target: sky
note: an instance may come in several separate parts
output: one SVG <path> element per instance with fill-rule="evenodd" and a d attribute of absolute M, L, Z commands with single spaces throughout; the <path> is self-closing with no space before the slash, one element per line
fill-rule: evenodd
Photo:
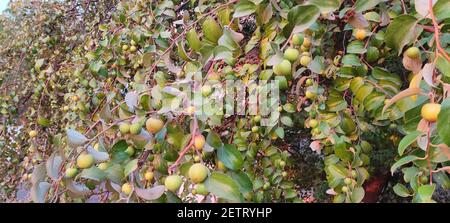
<path fill-rule="evenodd" d="M 10 0 L 0 0 L 0 12 L 3 12 L 6 8 L 9 1 Z"/>

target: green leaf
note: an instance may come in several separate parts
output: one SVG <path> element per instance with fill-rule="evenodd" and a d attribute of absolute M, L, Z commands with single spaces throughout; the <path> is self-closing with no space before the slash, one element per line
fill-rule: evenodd
<path fill-rule="evenodd" d="M 47 182 L 39 182 L 35 184 L 31 187 L 30 193 L 31 199 L 32 199 L 34 203 L 44 203 L 46 195 L 49 190 L 51 186 L 51 184 Z"/>
<path fill-rule="evenodd" d="M 125 165 L 124 170 L 124 176 L 126 177 L 130 174 L 137 169 L 138 159 L 135 159 L 130 161 Z"/>
<path fill-rule="evenodd" d="M 393 188 L 394 192 L 399 196 L 403 197 L 407 197 L 411 196 L 410 192 L 403 184 L 397 183 Z"/>
<path fill-rule="evenodd" d="M 419 136 L 423 134 L 423 132 L 419 131 L 415 131 L 410 133 L 404 137 L 403 138 L 400 142 L 398 148 L 398 153 L 401 157 L 403 154 L 405 149 L 414 142 L 417 138 Z"/>
<path fill-rule="evenodd" d="M 238 1 L 238 3 L 234 6 L 235 10 L 233 16 L 235 18 L 237 18 L 247 16 L 255 12 L 256 8 L 256 6 L 253 2 L 246 0 L 240 0 L 242 1 Z"/>
<path fill-rule="evenodd" d="M 352 192 L 351 195 L 351 201 L 354 203 L 360 203 L 364 197 L 365 196 L 365 192 L 363 188 L 361 187 L 355 187 Z"/>
<path fill-rule="evenodd" d="M 366 53 L 367 50 L 366 50 L 363 42 L 358 40 L 354 41 L 352 41 L 352 42 L 348 44 L 347 51 L 347 53 L 358 54 L 362 54 Z"/>
<path fill-rule="evenodd" d="M 419 159 L 419 157 L 413 155 L 409 155 L 407 156 L 402 158 L 396 162 L 392 165 L 390 170 L 391 172 L 392 175 L 396 169 L 401 166 L 408 163 L 413 161 Z"/>
<path fill-rule="evenodd" d="M 288 116 L 282 116 L 280 120 L 281 120 L 281 123 L 289 127 L 292 127 L 293 126 L 293 122 L 291 118 Z"/>
<path fill-rule="evenodd" d="M 241 153 L 237 150 L 235 146 L 230 144 L 225 144 L 225 145 L 219 148 L 218 147 L 217 153 L 218 159 L 228 168 L 234 170 L 239 170 L 242 166 L 244 162 Z"/>
<path fill-rule="evenodd" d="M 81 178 L 90 179 L 96 181 L 101 181 L 106 178 L 107 174 L 106 173 L 95 166 L 90 167 L 92 168 L 85 169 L 81 172 L 80 176 Z"/>
<path fill-rule="evenodd" d="M 442 19 L 450 18 L 450 0 L 438 0 L 433 7 L 433 10 L 435 15 L 438 20 L 444 20 Z"/>
<path fill-rule="evenodd" d="M 241 194 L 239 191 L 239 187 L 233 180 L 230 176 L 221 173 L 215 172 L 213 172 L 207 179 L 204 184 L 209 192 L 217 196 L 217 197 L 225 199 L 232 202 L 240 202 L 242 198 Z"/>
<path fill-rule="evenodd" d="M 447 77 L 450 77 L 450 62 L 445 59 L 444 56 L 441 55 L 440 54 L 436 63 L 436 66 L 442 74 L 443 74 Z"/>
<path fill-rule="evenodd" d="M 397 51 L 399 56 L 401 54 L 403 47 L 413 41 L 418 34 L 416 31 L 416 27 L 418 20 L 414 16 L 410 15 L 400 15 L 394 19 L 388 27 L 386 33 L 385 37 L 387 46 L 392 48 Z"/>
<path fill-rule="evenodd" d="M 223 144 L 218 134 L 211 130 L 208 134 L 206 140 L 207 144 L 208 144 L 216 149 L 223 147 Z"/>
<path fill-rule="evenodd" d="M 242 194 L 253 191 L 253 186 L 252 182 L 246 173 L 242 172 L 238 172 L 232 171 L 231 174 L 231 176 L 236 183 L 237 183 Z"/>
<path fill-rule="evenodd" d="M 361 12 L 369 10 L 373 8 L 381 2 L 381 0 L 357 0 L 354 7 L 356 12 Z"/>
<path fill-rule="evenodd" d="M 226 25 L 223 29 L 223 35 L 219 38 L 218 43 L 219 46 L 223 46 L 232 51 L 236 50 L 240 48 L 238 43 L 245 37 L 240 33 L 238 33 L 234 31 L 227 26 Z"/>
<path fill-rule="evenodd" d="M 284 37 L 289 37 L 292 32 L 297 33 L 301 32 L 309 28 L 317 19 L 320 15 L 320 11 L 318 7 L 315 5 L 298 5 L 289 10 L 288 15 L 288 23 L 283 30 Z"/>
<path fill-rule="evenodd" d="M 424 202 L 428 202 L 431 201 L 432 196 L 436 188 L 436 184 L 432 184 L 434 185 L 423 185 L 418 188 L 418 195 L 420 199 L 420 201 Z"/>
<path fill-rule="evenodd" d="M 446 98 L 441 104 L 441 110 L 439 113 L 437 123 L 437 130 L 440 137 L 443 141 L 446 144 L 450 146 L 450 133 L 449 135 L 450 129 L 450 98 Z"/>
<path fill-rule="evenodd" d="M 323 13 L 329 13 L 334 11 L 340 7 L 342 1 L 340 0 L 310 0 L 309 3 L 316 5 L 320 10 Z"/>
<path fill-rule="evenodd" d="M 347 146 L 346 143 L 342 137 L 341 137 L 336 141 L 335 148 L 334 146 L 336 156 L 338 156 L 341 160 L 345 161 L 350 162 L 352 158 L 353 157 L 351 152 L 347 150 Z"/>
<path fill-rule="evenodd" d="M 72 129 L 68 129 L 67 132 L 67 138 L 69 146 L 70 146 L 73 148 L 75 148 L 82 145 L 88 141 L 88 139 L 82 134 L 77 131 Z"/>

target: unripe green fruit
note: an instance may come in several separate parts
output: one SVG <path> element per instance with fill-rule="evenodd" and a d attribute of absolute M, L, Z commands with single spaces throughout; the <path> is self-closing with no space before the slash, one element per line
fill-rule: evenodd
<path fill-rule="evenodd" d="M 306 98 L 311 99 L 315 99 L 317 95 L 314 93 L 310 91 L 306 91 L 305 94 Z"/>
<path fill-rule="evenodd" d="M 307 85 L 305 86 L 309 86 L 313 85 L 313 80 L 311 79 L 307 79 L 305 84 Z"/>
<path fill-rule="evenodd" d="M 345 193 L 348 192 L 348 187 L 347 186 L 343 186 L 341 190 L 343 190 L 341 191 Z"/>
<path fill-rule="evenodd" d="M 357 177 L 357 173 L 354 169 L 353 171 L 352 169 L 351 174 L 353 178 Z"/>
<path fill-rule="evenodd" d="M 306 67 L 307 66 L 308 66 L 311 61 L 312 60 L 310 56 L 302 56 L 300 59 L 300 63 L 301 65 Z"/>
<path fill-rule="evenodd" d="M 292 65 L 291 64 L 288 60 L 285 59 L 280 63 L 276 65 L 275 65 L 273 70 L 276 75 L 281 76 L 287 75 L 291 74 Z"/>
<path fill-rule="evenodd" d="M 257 126 L 253 126 L 251 130 L 253 133 L 257 133 L 259 131 L 259 127 Z"/>
<path fill-rule="evenodd" d="M 292 43 L 297 46 L 299 46 L 303 44 L 304 40 L 304 36 L 301 34 L 294 34 L 292 37 Z"/>
<path fill-rule="evenodd" d="M 196 185 L 195 188 L 198 194 L 203 195 L 207 195 L 208 193 L 208 191 L 206 187 L 203 183 L 200 183 Z"/>
<path fill-rule="evenodd" d="M 196 163 L 191 166 L 188 173 L 189 175 L 190 180 L 194 183 L 199 183 L 204 181 L 208 175 L 208 168 L 202 164 L 198 163 Z"/>
<path fill-rule="evenodd" d="M 271 183 L 267 182 L 263 185 L 263 189 L 266 190 L 268 190 L 270 188 L 270 184 Z"/>
<path fill-rule="evenodd" d="M 135 150 L 133 146 L 128 146 L 126 150 L 125 151 L 129 156 L 133 156 L 135 152 Z"/>
<path fill-rule="evenodd" d="M 98 166 L 99 169 L 102 170 L 106 170 L 108 168 L 108 164 L 106 163 L 100 163 Z"/>
<path fill-rule="evenodd" d="M 259 123 L 261 120 L 261 116 L 260 115 L 256 115 L 253 119 L 253 120 L 255 123 Z"/>
<path fill-rule="evenodd" d="M 203 96 L 205 97 L 209 96 L 212 92 L 212 89 L 210 85 L 203 85 L 201 91 Z"/>
<path fill-rule="evenodd" d="M 293 62 L 297 60 L 299 56 L 299 51 L 297 49 L 291 48 L 289 48 L 285 50 L 284 54 L 284 58 L 291 62 Z"/>
<path fill-rule="evenodd" d="M 175 193 L 180 187 L 182 183 L 182 180 L 180 176 L 176 175 L 169 175 L 171 176 L 167 176 L 164 182 L 165 186 L 168 190 L 173 192 Z"/>
<path fill-rule="evenodd" d="M 280 161 L 279 164 L 280 167 L 283 168 L 285 167 L 286 163 L 285 161 Z"/>
<path fill-rule="evenodd" d="M 138 44 L 133 40 L 130 41 L 130 42 L 132 46 L 136 46 Z"/>
<path fill-rule="evenodd" d="M 131 46 L 130 48 L 130 52 L 136 52 L 137 51 L 137 47 L 135 46 Z"/>
<path fill-rule="evenodd" d="M 283 177 L 286 177 L 287 176 L 287 172 L 285 171 L 283 171 L 282 174 Z"/>
<path fill-rule="evenodd" d="M 77 164 L 78 168 L 82 169 L 86 169 L 91 167 L 94 163 L 94 157 L 90 154 L 82 154 L 78 156 L 77 160 Z"/>
<path fill-rule="evenodd" d="M 195 156 L 194 157 L 194 162 L 196 162 L 197 163 L 201 161 L 201 157 L 197 155 Z"/>
<path fill-rule="evenodd" d="M 133 123 L 135 124 L 131 124 L 130 129 L 130 133 L 134 135 L 136 135 L 140 134 L 140 133 L 142 129 L 141 125 L 139 124 L 141 123 Z"/>
<path fill-rule="evenodd" d="M 419 181 L 423 184 L 425 184 L 429 183 L 429 178 L 427 176 L 423 175 L 419 177 Z"/>
<path fill-rule="evenodd" d="M 380 53 L 378 49 L 379 48 L 373 47 L 372 46 L 367 49 L 366 58 L 369 63 L 372 63 L 377 61 L 380 55 Z"/>
<path fill-rule="evenodd" d="M 119 129 L 122 135 L 126 134 L 130 132 L 130 125 L 127 123 L 122 123 L 119 127 Z"/>
<path fill-rule="evenodd" d="M 352 179 L 350 178 L 346 178 L 345 177 L 344 182 L 346 185 L 350 185 L 352 183 Z"/>
<path fill-rule="evenodd" d="M 76 175 L 78 171 L 77 168 L 72 168 L 74 167 L 66 169 L 65 173 L 65 177 L 68 178 L 72 178 L 76 176 L 74 175 Z"/>
<path fill-rule="evenodd" d="M 129 48 L 129 46 L 127 45 L 123 45 L 122 48 L 123 51 L 127 51 Z"/>
<path fill-rule="evenodd" d="M 420 52 L 419 48 L 415 47 L 411 47 L 407 49 L 405 53 L 406 55 L 407 56 L 413 59 L 415 59 L 419 57 L 420 53 Z"/>

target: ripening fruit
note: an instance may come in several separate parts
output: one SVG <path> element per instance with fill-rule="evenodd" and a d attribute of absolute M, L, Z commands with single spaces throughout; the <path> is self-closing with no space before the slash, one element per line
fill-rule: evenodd
<path fill-rule="evenodd" d="M 256 115 L 253 119 L 253 120 L 255 123 L 259 123 L 261 120 L 261 116 L 260 115 Z"/>
<path fill-rule="evenodd" d="M 38 132 L 35 130 L 31 130 L 29 133 L 30 138 L 35 138 L 37 136 Z"/>
<path fill-rule="evenodd" d="M 202 85 L 201 92 L 204 97 L 205 97 L 209 96 L 212 92 L 212 89 L 210 85 L 204 85 L 203 87 Z"/>
<path fill-rule="evenodd" d="M 131 184 L 127 183 L 124 183 L 121 188 L 121 190 L 124 194 L 128 196 L 129 195 L 131 194 L 132 189 Z"/>
<path fill-rule="evenodd" d="M 191 166 L 188 173 L 189 175 L 190 180 L 194 183 L 199 183 L 203 182 L 206 178 L 208 174 L 208 168 L 202 164 L 200 163 L 196 163 Z"/>
<path fill-rule="evenodd" d="M 419 177 L 419 181 L 423 184 L 425 184 L 429 182 L 429 178 L 427 176 L 423 175 Z"/>
<path fill-rule="evenodd" d="M 284 171 L 281 173 L 283 177 L 285 177 L 289 174 L 285 171 Z"/>
<path fill-rule="evenodd" d="M 415 47 L 411 47 L 407 49 L 405 53 L 407 57 L 408 56 L 410 58 L 415 59 L 419 57 L 420 53 L 420 52 L 419 48 Z"/>
<path fill-rule="evenodd" d="M 137 51 L 137 47 L 135 46 L 131 46 L 130 48 L 130 52 L 136 52 Z"/>
<path fill-rule="evenodd" d="M 285 161 L 280 161 L 279 164 L 280 167 L 283 168 L 285 167 L 286 163 Z"/>
<path fill-rule="evenodd" d="M 200 183 L 196 185 L 195 188 L 197 192 L 197 194 L 203 195 L 207 195 L 208 193 L 208 189 L 207 191 L 206 186 L 202 183 Z"/>
<path fill-rule="evenodd" d="M 436 103 L 428 103 L 424 105 L 421 110 L 421 115 L 423 119 L 430 122 L 434 122 L 438 119 L 438 115 L 439 115 L 441 109 L 441 105 Z"/>
<path fill-rule="evenodd" d="M 130 41 L 130 42 L 132 46 L 136 46 L 138 44 L 133 40 Z"/>
<path fill-rule="evenodd" d="M 219 160 L 217 160 L 216 165 L 218 169 L 223 171 L 227 170 L 226 166 Z"/>
<path fill-rule="evenodd" d="M 291 62 L 293 62 L 298 59 L 299 55 L 299 51 L 297 49 L 293 48 L 289 48 L 285 50 L 284 54 L 284 58 L 290 61 Z"/>
<path fill-rule="evenodd" d="M 78 168 L 82 169 L 86 169 L 91 167 L 94 163 L 94 158 L 91 154 L 83 153 L 85 154 L 80 154 L 77 159 L 77 164 Z"/>
<path fill-rule="evenodd" d="M 123 51 L 127 51 L 129 48 L 129 46 L 127 45 L 123 45 L 122 48 Z"/>
<path fill-rule="evenodd" d="M 283 110 L 282 106 L 279 106 L 277 110 L 279 111 L 277 112 L 282 112 Z"/>
<path fill-rule="evenodd" d="M 70 106 L 64 106 L 63 109 L 63 111 L 67 112 L 70 108 L 68 107 Z"/>
<path fill-rule="evenodd" d="M 147 171 L 144 175 L 145 180 L 150 181 L 154 178 L 154 173 L 150 171 Z"/>
<path fill-rule="evenodd" d="M 309 38 L 305 37 L 303 42 L 302 47 L 307 48 L 309 48 L 311 46 L 311 42 Z"/>
<path fill-rule="evenodd" d="M 351 174 L 354 179 L 357 175 L 357 172 L 354 170 L 353 171 L 352 169 Z"/>
<path fill-rule="evenodd" d="M 307 79 L 305 84 L 307 85 L 305 86 L 309 86 L 313 85 L 313 80 L 311 79 Z"/>
<path fill-rule="evenodd" d="M 318 125 L 318 121 L 315 119 L 311 119 L 309 122 L 309 126 L 312 128 L 316 128 Z"/>
<path fill-rule="evenodd" d="M 119 129 L 122 135 L 126 134 L 130 132 L 130 125 L 127 123 L 122 123 L 121 125 L 120 123 Z"/>
<path fill-rule="evenodd" d="M 196 135 L 194 138 L 194 146 L 197 150 L 201 150 L 203 147 L 205 143 L 205 139 L 203 135 L 199 134 L 200 135 Z"/>
<path fill-rule="evenodd" d="M 251 130 L 253 133 L 257 133 L 259 131 L 259 127 L 257 126 L 253 126 Z"/>
<path fill-rule="evenodd" d="M 128 146 L 126 150 L 125 149 L 125 154 L 126 152 L 129 156 L 133 156 L 135 152 L 135 150 L 133 146 Z"/>
<path fill-rule="evenodd" d="M 164 124 L 165 123 L 161 120 L 156 118 L 149 118 L 146 122 L 146 128 L 149 132 L 154 134 L 158 132 L 163 128 Z"/>
<path fill-rule="evenodd" d="M 302 56 L 300 59 L 300 63 L 301 65 L 306 67 L 307 66 L 308 66 L 311 61 L 312 60 L 310 56 Z"/>
<path fill-rule="evenodd" d="M 78 171 L 77 168 L 72 168 L 74 167 L 66 169 L 65 173 L 65 177 L 68 178 L 72 178 L 76 176 L 74 175 L 76 175 Z"/>
<path fill-rule="evenodd" d="M 134 123 L 130 125 L 130 133 L 134 135 L 136 135 L 140 134 L 140 133 L 142 129 L 141 125 L 139 124 L 141 123 Z"/>
<path fill-rule="evenodd" d="M 365 30 L 361 29 L 357 29 L 355 33 L 355 38 L 358 40 L 364 40 L 366 38 L 367 34 Z"/>
<path fill-rule="evenodd" d="M 193 106 L 189 106 L 187 109 L 187 114 L 190 115 L 194 114 L 195 112 L 195 107 Z"/>
<path fill-rule="evenodd" d="M 266 190 L 268 190 L 270 188 L 270 184 L 271 183 L 267 182 L 263 185 L 263 189 Z"/>
<path fill-rule="evenodd" d="M 306 91 L 305 94 L 306 98 L 311 99 L 317 98 L 316 97 L 317 95 L 313 92 L 309 91 Z"/>
<path fill-rule="evenodd" d="M 166 188 L 170 191 L 175 192 L 179 189 L 182 183 L 182 180 L 180 176 L 176 175 L 169 175 L 171 176 L 167 176 L 164 183 Z"/>
<path fill-rule="evenodd" d="M 108 168 L 108 164 L 106 163 L 100 163 L 99 165 L 98 163 L 98 168 L 101 170 L 106 170 Z"/>
<path fill-rule="evenodd" d="M 197 155 L 195 155 L 194 158 L 194 162 L 198 163 L 199 162 L 201 161 L 201 157 Z"/>
<path fill-rule="evenodd" d="M 304 36 L 301 34 L 294 34 L 292 37 L 292 43 L 297 46 L 299 46 L 303 44 L 304 40 Z"/>
<path fill-rule="evenodd" d="M 77 95 L 73 95 L 72 98 L 73 101 L 76 102 L 80 99 L 79 98 Z"/>
<path fill-rule="evenodd" d="M 281 76 L 287 75 L 291 74 L 292 65 L 291 64 L 288 60 L 285 59 L 280 63 L 274 66 L 273 70 L 276 75 Z"/>
<path fill-rule="evenodd" d="M 346 178 L 345 177 L 344 182 L 346 185 L 350 185 L 352 183 L 352 179 L 350 178 Z"/>

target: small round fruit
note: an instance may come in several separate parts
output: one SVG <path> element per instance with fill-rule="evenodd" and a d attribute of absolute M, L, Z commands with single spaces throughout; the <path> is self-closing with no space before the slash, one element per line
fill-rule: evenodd
<path fill-rule="evenodd" d="M 138 44 L 133 40 L 130 41 L 130 42 L 132 46 L 136 46 Z"/>
<path fill-rule="evenodd" d="M 311 99 L 315 99 L 317 95 L 314 93 L 310 91 L 306 91 L 305 96 L 307 97 L 305 98 Z"/>
<path fill-rule="evenodd" d="M 129 46 L 127 45 L 123 45 L 122 48 L 123 51 L 127 51 L 129 48 Z"/>
<path fill-rule="evenodd" d="M 416 47 L 411 47 L 407 49 L 405 53 L 407 57 L 408 56 L 410 58 L 415 59 L 419 57 L 420 55 L 420 49 Z"/>
<path fill-rule="evenodd" d="M 301 65 L 306 67 L 307 66 L 308 66 L 311 61 L 312 60 L 310 56 L 302 56 L 300 59 L 300 63 Z"/>
<path fill-rule="evenodd" d="M 205 139 L 203 135 L 199 134 L 200 135 L 196 135 L 194 138 L 194 146 L 197 150 L 201 150 L 203 147 L 205 143 Z"/>
<path fill-rule="evenodd" d="M 131 46 L 130 48 L 130 52 L 136 52 L 137 51 L 137 47 L 135 46 Z"/>
<path fill-rule="evenodd" d="M 194 183 L 199 183 L 203 182 L 206 178 L 208 174 L 208 168 L 204 165 L 200 163 L 196 163 L 191 166 L 188 173 L 189 175 L 190 180 Z"/>
<path fill-rule="evenodd" d="M 35 130 L 31 130 L 29 133 L 30 138 L 35 138 L 37 136 L 38 132 Z"/>
<path fill-rule="evenodd" d="M 210 85 L 204 85 L 203 87 L 202 85 L 201 91 L 203 96 L 205 97 L 209 96 L 212 92 L 212 89 Z"/>
<path fill-rule="evenodd" d="M 149 118 L 146 122 L 146 128 L 149 132 L 154 134 L 158 132 L 163 128 L 164 124 L 165 123 L 161 120 L 156 118 Z"/>
<path fill-rule="evenodd" d="M 419 177 L 419 181 L 423 184 L 425 184 L 429 182 L 429 178 L 427 176 L 423 175 Z"/>
<path fill-rule="evenodd" d="M 282 106 L 279 106 L 278 108 L 278 112 L 282 112 L 283 110 Z"/>
<path fill-rule="evenodd" d="M 77 168 L 72 168 L 74 167 L 66 169 L 65 173 L 65 177 L 68 178 L 72 178 L 76 176 L 74 175 L 76 175 L 78 171 Z"/>
<path fill-rule="evenodd" d="M 253 120 L 255 123 L 259 123 L 261 120 L 261 116 L 259 115 L 255 115 L 257 116 L 254 116 Z"/>
<path fill-rule="evenodd" d="M 127 123 L 122 123 L 121 125 L 120 123 L 119 129 L 122 135 L 126 134 L 130 132 L 130 125 Z"/>
<path fill-rule="evenodd" d="M 63 111 L 67 112 L 70 108 L 69 106 L 64 106 L 63 109 Z"/>
<path fill-rule="evenodd" d="M 128 146 L 126 150 L 125 149 L 125 154 L 126 152 L 129 156 L 133 156 L 135 152 L 135 150 L 133 146 Z"/>
<path fill-rule="evenodd" d="M 201 157 L 197 155 L 195 156 L 194 157 L 194 162 L 196 162 L 197 163 L 201 161 Z"/>
<path fill-rule="evenodd" d="M 153 180 L 154 176 L 154 173 L 150 171 L 147 171 L 144 175 L 145 180 L 149 181 Z"/>
<path fill-rule="evenodd" d="M 441 105 L 436 103 L 428 103 L 424 105 L 421 110 L 421 114 L 422 118 L 429 122 L 434 122 L 438 119 L 438 115 L 439 115 L 441 109 Z"/>
<path fill-rule="evenodd" d="M 304 40 L 304 36 L 301 34 L 294 34 L 292 37 L 292 43 L 297 46 L 299 46 L 303 44 Z"/>
<path fill-rule="evenodd" d="M 226 166 L 219 160 L 216 162 L 217 169 L 223 171 L 227 170 Z"/>
<path fill-rule="evenodd" d="M 346 185 L 350 185 L 352 183 L 352 179 L 350 178 L 346 178 L 345 177 L 344 182 Z"/>
<path fill-rule="evenodd" d="M 380 53 L 378 49 L 378 48 L 371 46 L 372 47 L 368 47 L 366 54 L 366 58 L 369 63 L 371 63 L 375 62 L 379 59 Z"/>
<path fill-rule="evenodd" d="M 289 48 L 285 50 L 284 54 L 284 58 L 291 62 L 293 62 L 297 60 L 299 56 L 299 51 L 297 49 L 293 48 Z"/>
<path fill-rule="evenodd" d="M 288 172 L 284 171 L 281 173 L 283 177 L 287 177 L 287 173 Z"/>
<path fill-rule="evenodd" d="M 347 186 L 343 186 L 341 190 L 343 190 L 341 191 L 345 193 L 348 192 L 348 187 Z"/>
<path fill-rule="evenodd" d="M 94 158 L 91 154 L 83 153 L 85 154 L 80 154 L 77 159 L 77 164 L 78 168 L 82 169 L 86 169 L 91 167 L 94 163 Z"/>
<path fill-rule="evenodd" d="M 102 170 L 106 170 L 108 168 L 108 164 L 106 163 L 100 163 L 98 166 L 99 169 Z"/>
<path fill-rule="evenodd" d="M 132 189 L 131 184 L 127 183 L 124 183 L 121 188 L 121 191 L 127 196 L 131 194 Z"/>
<path fill-rule="evenodd" d="M 73 101 L 76 102 L 80 99 L 79 98 L 77 95 L 73 95 L 72 98 Z"/>
<path fill-rule="evenodd" d="M 313 85 L 313 80 L 311 79 L 307 79 L 305 84 L 307 85 L 305 86 L 309 86 Z"/>
<path fill-rule="evenodd" d="M 288 60 L 285 59 L 280 63 L 276 65 L 275 66 L 273 70 L 276 75 L 281 76 L 287 75 L 291 74 L 292 65 L 291 64 Z"/>
<path fill-rule="evenodd" d="M 363 40 L 365 39 L 367 35 L 366 31 L 362 29 L 357 29 L 359 30 L 356 30 L 355 34 L 355 38 L 358 40 Z"/>
<path fill-rule="evenodd" d="M 351 175 L 354 179 L 357 175 L 357 172 L 354 170 L 351 171 Z"/>
<path fill-rule="evenodd" d="M 207 195 L 208 193 L 208 191 L 206 187 L 203 183 L 200 183 L 196 185 L 195 188 L 197 192 L 197 194 L 203 195 Z"/>
<path fill-rule="evenodd" d="M 311 46 L 311 42 L 309 38 L 305 37 L 303 42 L 302 47 L 307 48 L 309 48 Z"/>
<path fill-rule="evenodd" d="M 196 189 L 192 189 L 191 193 L 193 194 L 191 195 L 196 195 L 197 194 L 197 190 Z"/>
<path fill-rule="evenodd" d="M 315 119 L 311 119 L 309 122 L 309 126 L 312 128 L 316 128 L 318 125 L 318 121 Z"/>
<path fill-rule="evenodd" d="M 174 192 L 175 193 L 180 187 L 182 183 L 182 180 L 180 176 L 178 175 L 169 175 L 171 176 L 167 176 L 164 183 L 166 188 L 170 191 Z"/>
<path fill-rule="evenodd" d="M 271 183 L 267 182 L 263 185 L 263 189 L 266 190 L 268 190 L 270 188 L 270 184 Z"/>
<path fill-rule="evenodd" d="M 134 135 L 136 135 L 140 134 L 140 133 L 142 129 L 141 125 L 139 124 L 141 123 L 134 123 L 130 125 L 130 133 Z"/>
<path fill-rule="evenodd" d="M 284 161 L 280 161 L 279 164 L 280 167 L 283 168 L 286 166 L 286 162 Z"/>
<path fill-rule="evenodd" d="M 313 135 L 317 135 L 321 133 L 320 129 L 318 128 L 314 128 L 313 127 L 312 132 Z"/>
<path fill-rule="evenodd" d="M 259 127 L 257 126 L 253 126 L 251 130 L 253 133 L 257 133 L 259 131 Z"/>

